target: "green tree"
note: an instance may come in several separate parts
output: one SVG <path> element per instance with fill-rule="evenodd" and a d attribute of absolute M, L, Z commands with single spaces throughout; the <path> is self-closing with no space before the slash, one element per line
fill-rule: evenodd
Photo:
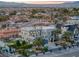
<path fill-rule="evenodd" d="M 19 40 L 16 41 L 16 46 L 19 47 L 21 46 L 21 44 Z"/>
<path fill-rule="evenodd" d="M 24 39 L 22 42 L 22 45 L 26 45 L 27 43 Z"/>
<path fill-rule="evenodd" d="M 37 47 L 42 46 L 44 45 L 44 42 L 42 38 L 36 38 L 33 43 L 34 46 L 39 46 Z"/>
<path fill-rule="evenodd" d="M 9 20 L 9 16 L 0 16 L 0 22 Z"/>
<path fill-rule="evenodd" d="M 26 49 L 22 49 L 18 51 L 21 55 L 26 57 L 30 56 L 30 51 Z"/>

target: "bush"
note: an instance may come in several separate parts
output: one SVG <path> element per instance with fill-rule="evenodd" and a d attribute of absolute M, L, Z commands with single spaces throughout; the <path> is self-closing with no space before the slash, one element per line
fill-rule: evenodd
<path fill-rule="evenodd" d="M 21 54 L 24 56 L 28 57 L 29 55 L 30 57 L 30 52 L 27 50 L 23 50 Z"/>
<path fill-rule="evenodd" d="M 30 44 L 29 43 L 28 48 L 32 48 L 32 46 L 34 45 Z"/>
<path fill-rule="evenodd" d="M 43 50 L 43 51 L 47 52 L 48 51 L 48 47 L 44 47 Z"/>
<path fill-rule="evenodd" d="M 42 50 L 42 48 L 36 48 L 36 50 Z"/>
<path fill-rule="evenodd" d="M 16 43 L 17 46 L 21 46 L 21 44 L 19 40 L 17 40 Z"/>

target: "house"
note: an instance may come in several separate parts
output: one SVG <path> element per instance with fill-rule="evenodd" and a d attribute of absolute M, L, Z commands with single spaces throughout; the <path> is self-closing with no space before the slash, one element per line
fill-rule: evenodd
<path fill-rule="evenodd" d="M 73 37 L 75 40 L 79 40 L 79 25 L 77 24 L 73 25 L 66 25 L 64 26 L 65 30 L 64 28 L 65 31 L 63 32 L 67 31 L 71 31 L 73 33 Z"/>
<path fill-rule="evenodd" d="M 52 32 L 55 28 L 55 26 L 33 26 L 29 27 L 22 27 L 21 29 L 21 33 L 20 34 L 24 40 L 34 41 L 32 40 L 36 39 L 34 38 L 41 37 L 46 40 L 50 40 L 51 38 L 51 30 Z"/>
<path fill-rule="evenodd" d="M 13 28 L 7 28 L 3 29 L 0 29 L 0 38 L 14 38 L 19 36 L 20 30 L 21 29 Z"/>
<path fill-rule="evenodd" d="M 73 16 L 69 18 L 71 18 L 71 19 L 66 21 L 66 24 L 79 24 L 79 16 Z"/>

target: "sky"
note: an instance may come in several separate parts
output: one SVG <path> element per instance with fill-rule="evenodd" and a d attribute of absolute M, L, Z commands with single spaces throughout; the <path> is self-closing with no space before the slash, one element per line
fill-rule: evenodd
<path fill-rule="evenodd" d="M 55 1 L 49 0 L 45 0 L 41 1 L 43 0 L 37 1 L 39 0 L 35 1 L 37 0 L 34 1 L 30 0 L 0 0 L 1 1 L 10 2 L 14 2 L 25 3 L 38 4 L 60 4 L 65 2 L 63 1 L 57 1 L 53 0 Z"/>

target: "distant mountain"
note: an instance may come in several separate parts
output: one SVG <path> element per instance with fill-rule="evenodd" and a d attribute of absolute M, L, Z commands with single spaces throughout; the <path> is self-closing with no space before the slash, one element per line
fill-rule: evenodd
<path fill-rule="evenodd" d="M 59 6 L 61 7 L 65 7 L 72 8 L 76 7 L 74 8 L 79 8 L 79 1 L 75 1 L 75 2 L 64 3 Z"/>
<path fill-rule="evenodd" d="M 19 3 L 11 2 L 6 2 L 0 1 L 0 7 L 23 7 L 25 5 L 27 5 L 23 3 Z"/>
<path fill-rule="evenodd" d="M 77 7 L 78 9 L 79 5 L 79 1 L 71 2 L 69 2 L 61 4 L 29 4 L 21 3 L 9 2 L 4 2 L 0 1 L 0 7 L 4 8 L 5 7 L 18 7 L 16 8 L 21 7 L 51 7 L 64 8 L 68 8 Z"/>

